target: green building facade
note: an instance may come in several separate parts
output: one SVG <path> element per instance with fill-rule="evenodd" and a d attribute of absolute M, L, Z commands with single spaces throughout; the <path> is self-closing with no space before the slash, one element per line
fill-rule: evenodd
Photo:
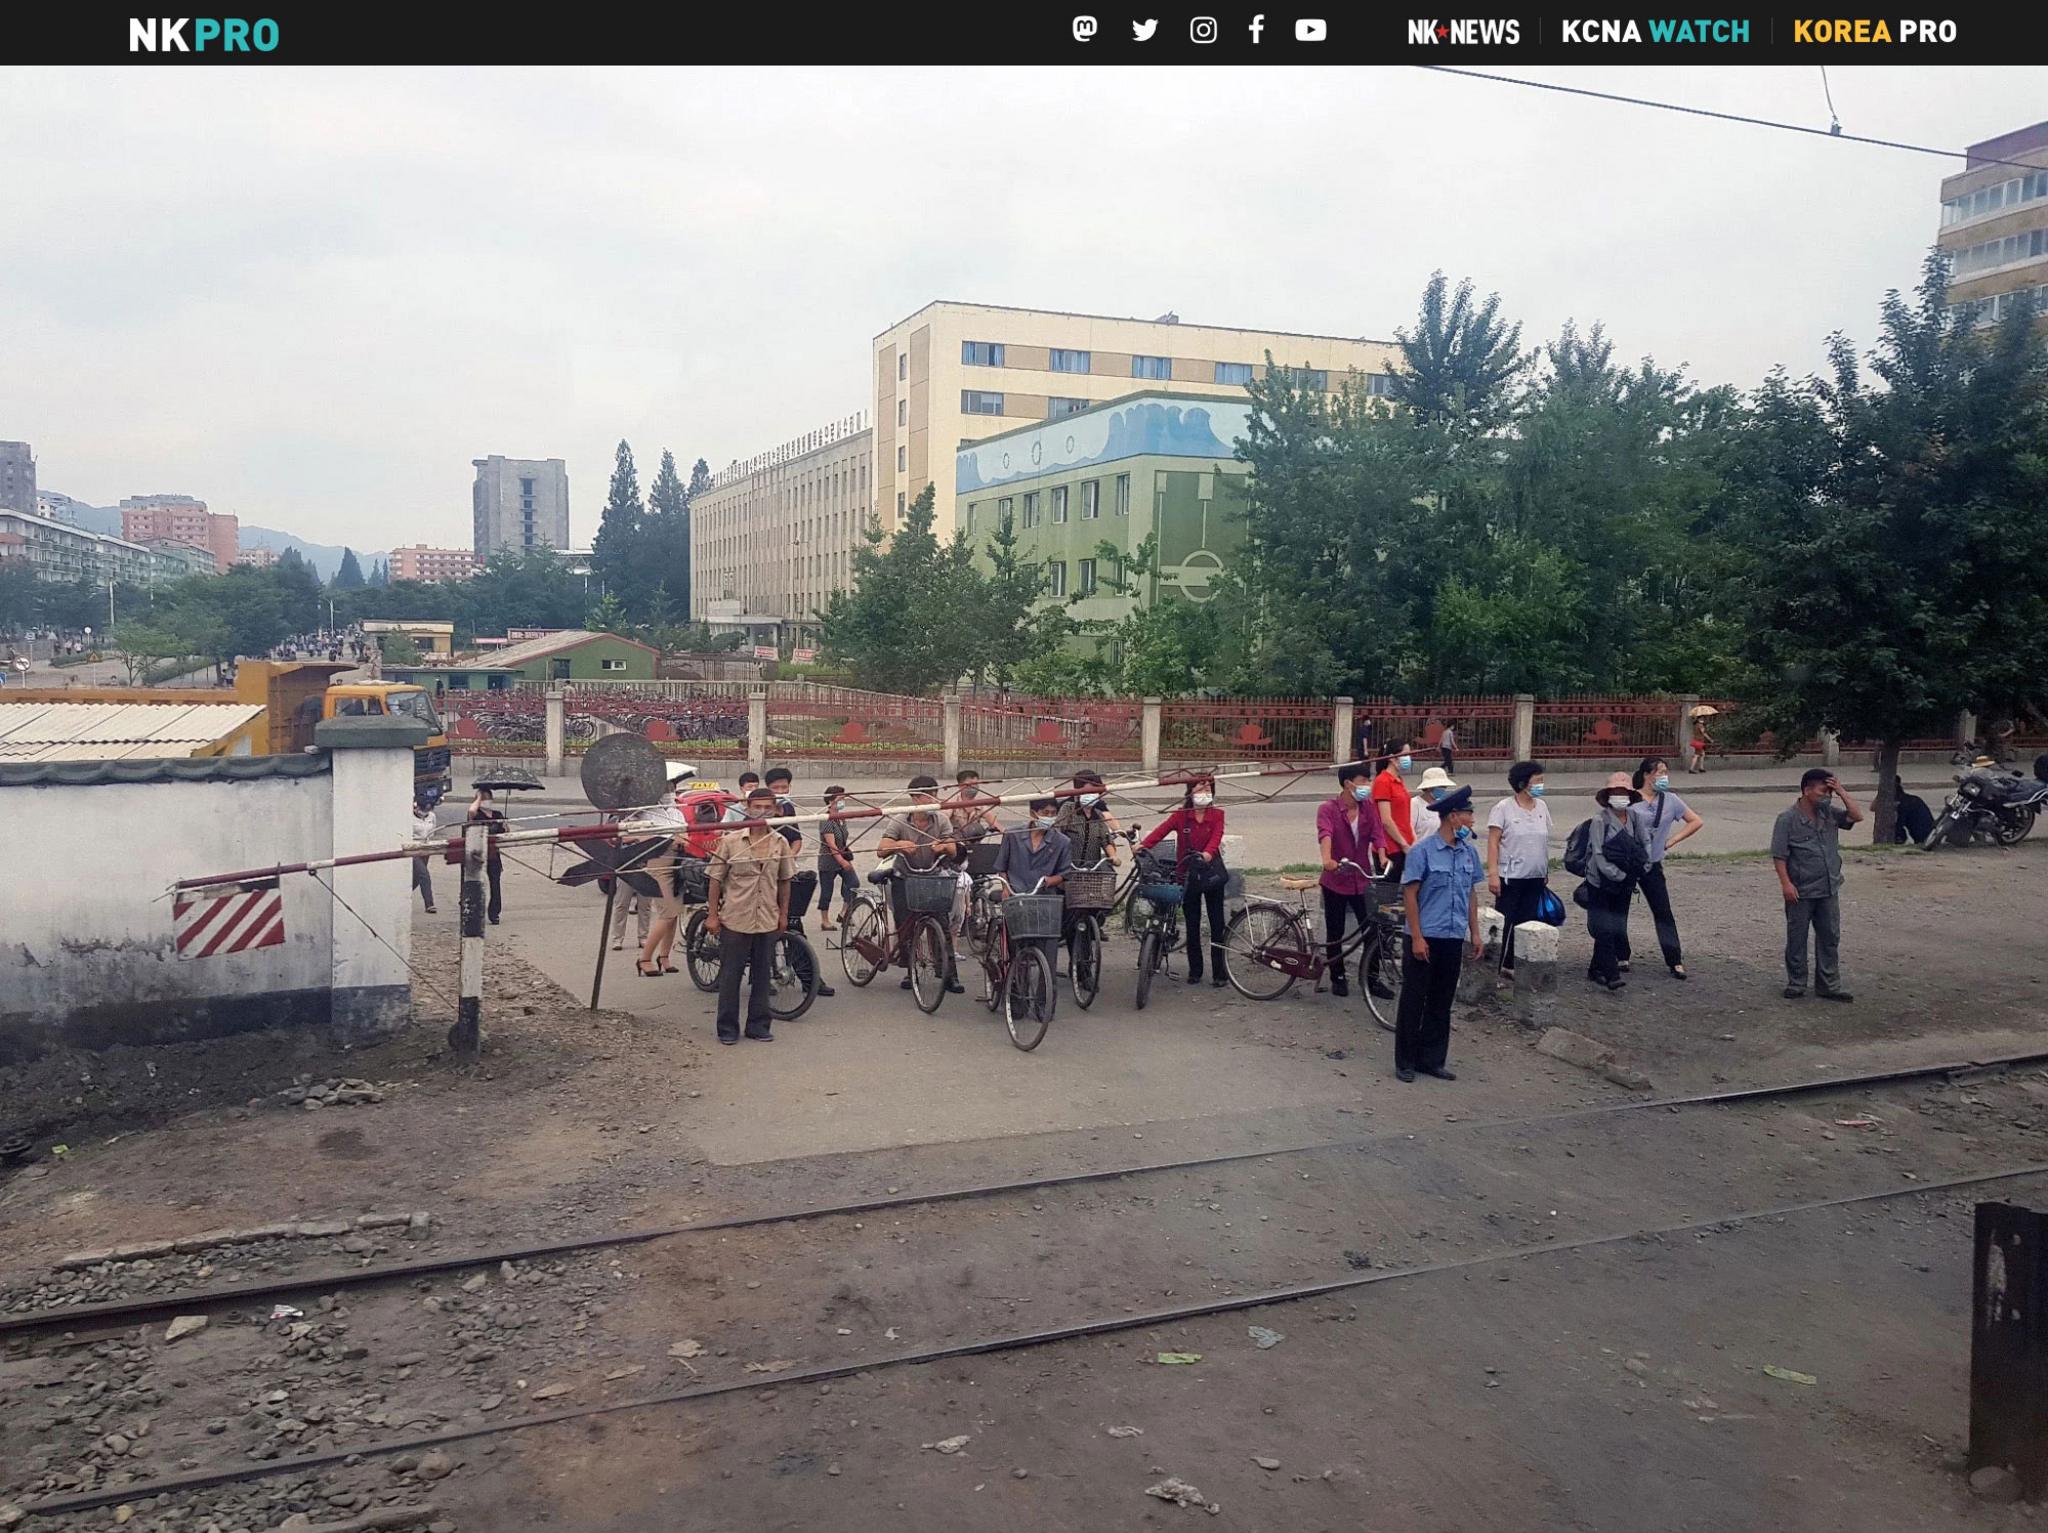
<path fill-rule="evenodd" d="M 1208 601 L 1216 579 L 1242 547 L 1249 466 L 1235 457 L 1234 442 L 1246 432 L 1251 406 L 1241 398 L 1152 393 L 1132 395 L 959 446 L 956 461 L 956 513 L 983 570 L 989 569 L 988 540 L 1006 517 L 1013 527 L 1020 556 L 1043 565 L 1048 581 L 1047 602 L 1064 602 L 1079 621 L 1115 621 L 1158 600 Z M 1150 537 L 1157 537 L 1157 567 L 1138 590 L 1118 596 L 1119 564 Z M 1105 567 L 1104 544 L 1118 556 Z"/>
<path fill-rule="evenodd" d="M 493 653 L 487 651 L 471 660 L 452 664 L 385 667 L 386 677 L 444 691 L 499 690 L 520 682 L 605 681 L 650 681 L 655 678 L 658 652 L 647 645 L 609 633 L 567 630 L 537 638 L 524 640 Z"/>

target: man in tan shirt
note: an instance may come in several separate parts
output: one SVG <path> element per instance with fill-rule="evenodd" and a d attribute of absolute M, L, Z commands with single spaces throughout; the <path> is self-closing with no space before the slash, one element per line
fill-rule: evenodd
<path fill-rule="evenodd" d="M 786 928 L 795 853 L 793 845 L 764 821 L 775 812 L 775 794 L 764 786 L 755 786 L 746 796 L 744 825 L 722 835 L 709 860 L 709 900 L 705 927 L 720 944 L 720 984 L 716 1023 L 719 1043 L 736 1044 L 740 1039 L 739 990 L 743 971 L 752 973 L 744 1036 L 755 1041 L 771 1041 L 770 986 L 774 938 Z"/>

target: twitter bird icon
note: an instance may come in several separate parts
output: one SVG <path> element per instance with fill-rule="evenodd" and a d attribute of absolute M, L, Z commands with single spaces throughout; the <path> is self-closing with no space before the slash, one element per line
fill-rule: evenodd
<path fill-rule="evenodd" d="M 1149 41 L 1155 34 L 1158 24 L 1157 18 L 1139 21 L 1135 19 L 1132 23 L 1134 40 L 1140 42 Z"/>

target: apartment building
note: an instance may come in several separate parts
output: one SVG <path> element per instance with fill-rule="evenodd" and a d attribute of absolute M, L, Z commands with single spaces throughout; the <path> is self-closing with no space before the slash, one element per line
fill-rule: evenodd
<path fill-rule="evenodd" d="M 836 590 L 850 587 L 852 558 L 873 513 L 873 435 L 865 415 L 856 413 L 748 460 L 729 464 L 691 503 L 691 618 L 702 622 L 713 616 L 752 628 L 774 628 L 800 648 L 815 631 L 812 615 Z"/>
<path fill-rule="evenodd" d="M 21 560 L 41 579 L 66 582 L 86 581 L 102 586 L 110 581 L 145 587 L 193 573 L 194 555 L 210 560 L 211 554 L 182 544 L 170 553 L 133 541 L 95 533 L 46 517 L 0 508 L 0 560 Z"/>
<path fill-rule="evenodd" d="M 38 513 L 38 493 L 36 479 L 36 461 L 29 443 L 15 441 L 0 441 L 0 508 L 34 514 Z"/>
<path fill-rule="evenodd" d="M 2003 318 L 2022 293 L 2033 293 L 2038 323 L 2048 319 L 2048 121 L 1968 146 L 1965 170 L 1942 181 L 1939 244 L 1951 256 L 1949 303 L 1967 308 L 1977 323 L 1989 324 Z"/>
<path fill-rule="evenodd" d="M 204 501 L 186 495 L 160 494 L 124 498 L 120 503 L 123 539 L 134 543 L 175 542 L 210 551 L 218 571 L 232 567 L 239 551 L 238 518 L 232 513 L 212 513 Z"/>
<path fill-rule="evenodd" d="M 473 576 L 478 566 L 478 558 L 471 550 L 438 548 L 421 544 L 394 548 L 390 552 L 390 579 L 435 583 L 464 580 Z"/>
<path fill-rule="evenodd" d="M 880 333 L 873 341 L 875 504 L 886 532 L 928 483 L 935 483 L 936 527 L 942 537 L 955 527 L 956 495 L 946 468 L 960 445 L 1038 421 L 1058 420 L 1139 390 L 1242 398 L 1248 384 L 1265 376 L 1269 352 L 1274 366 L 1301 369 L 1316 386 L 1333 391 L 1354 371 L 1372 392 L 1385 393 L 1399 350 L 1391 341 L 1184 324 L 1173 314 L 1146 320 L 936 301 Z"/>
<path fill-rule="evenodd" d="M 472 461 L 477 472 L 473 487 L 473 552 L 479 564 L 500 550 L 522 553 L 544 545 L 563 551 L 570 547 L 569 492 L 564 459 L 525 460 L 494 455 Z"/>
<path fill-rule="evenodd" d="M 237 565 L 259 569 L 268 569 L 274 567 L 278 558 L 277 551 L 268 547 L 258 546 L 248 546 L 240 549 L 235 560 Z"/>

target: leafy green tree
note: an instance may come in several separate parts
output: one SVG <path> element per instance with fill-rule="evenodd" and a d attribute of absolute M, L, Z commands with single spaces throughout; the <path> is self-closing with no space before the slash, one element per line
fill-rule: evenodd
<path fill-rule="evenodd" d="M 615 465 L 598 531 L 593 541 L 591 563 L 606 589 L 628 595 L 635 585 L 642 519 L 645 515 L 632 450 L 623 438 L 615 451 Z"/>
<path fill-rule="evenodd" d="M 126 685 L 134 686 L 146 684 L 153 669 L 164 660 L 184 657 L 189 653 L 184 640 L 161 629 L 133 622 L 117 625 L 112 635 L 111 648 L 124 669 Z"/>
<path fill-rule="evenodd" d="M 713 476 L 706 461 L 701 457 L 695 461 L 687 488 L 687 500 L 693 501 L 711 488 Z"/>
<path fill-rule="evenodd" d="M 688 613 L 691 574 L 689 495 L 678 474 L 673 453 L 665 450 L 638 536 L 631 583 L 623 592 L 632 615 L 644 623 L 666 622 L 673 612 Z"/>
<path fill-rule="evenodd" d="M 1403 361 L 1390 380 L 1391 397 L 1419 422 L 1468 436 L 1483 435 L 1510 422 L 1517 408 L 1519 388 L 1532 360 L 1520 351 L 1520 324 L 1508 324 L 1500 317 L 1498 293 L 1475 304 L 1471 280 L 1462 280 L 1453 292 L 1441 270 L 1433 273 L 1425 289 L 1418 319 L 1413 329 L 1396 329 Z"/>
<path fill-rule="evenodd" d="M 422 656 L 417 644 L 411 635 L 402 631 L 379 634 L 378 639 L 380 652 L 383 662 L 390 666 L 417 666 L 422 662 Z"/>
<path fill-rule="evenodd" d="M 37 625 L 41 619 L 44 586 L 26 560 L 0 560 L 0 633 L 19 633 Z"/>
<path fill-rule="evenodd" d="M 2024 301 L 1996 328 L 1980 329 L 1947 304 L 1947 267 L 1939 251 L 1928 256 L 1916 296 L 1888 293 L 1867 374 L 1846 336 L 1830 338 L 1831 376 L 1794 384 L 1775 373 L 1760 390 L 1744 430 L 1742 532 L 1749 556 L 1741 586 L 1751 595 L 1743 632 L 1742 722 L 1751 730 L 1769 729 L 1786 754 L 1820 729 L 1878 742 L 1875 839 L 1889 841 L 1896 809 L 1891 788 L 1902 740 L 1946 733 L 1959 710 L 1991 717 L 2041 711 L 2048 668 L 2048 516 L 2048 347 Z"/>
<path fill-rule="evenodd" d="M 1046 609 L 1041 606 L 1048 585 L 1042 564 L 1020 554 L 1013 517 L 1001 517 L 985 548 L 992 567 L 982 580 L 975 632 L 982 641 L 979 654 L 968 668 L 978 678 L 988 678 L 1005 687 L 1012 685 L 1018 670 L 1062 647 L 1065 637 L 1062 609 Z"/>
<path fill-rule="evenodd" d="M 853 589 L 836 591 L 819 617 L 825 658 L 849 667 L 866 687 L 922 695 L 972 672 L 986 655 L 986 640 L 976 631 L 985 588 L 963 531 L 941 544 L 935 533 L 934 490 L 929 484 L 907 510 L 903 525 L 885 545 L 878 525 L 869 528 L 865 545 L 853 551 Z"/>
<path fill-rule="evenodd" d="M 336 591 L 355 590 L 363 588 L 366 582 L 359 563 L 351 548 L 345 547 L 333 584 Z"/>
<path fill-rule="evenodd" d="M 631 626 L 624 605 L 615 593 L 607 592 L 590 607 L 583 621 L 583 627 L 594 632 L 619 633 Z"/>

